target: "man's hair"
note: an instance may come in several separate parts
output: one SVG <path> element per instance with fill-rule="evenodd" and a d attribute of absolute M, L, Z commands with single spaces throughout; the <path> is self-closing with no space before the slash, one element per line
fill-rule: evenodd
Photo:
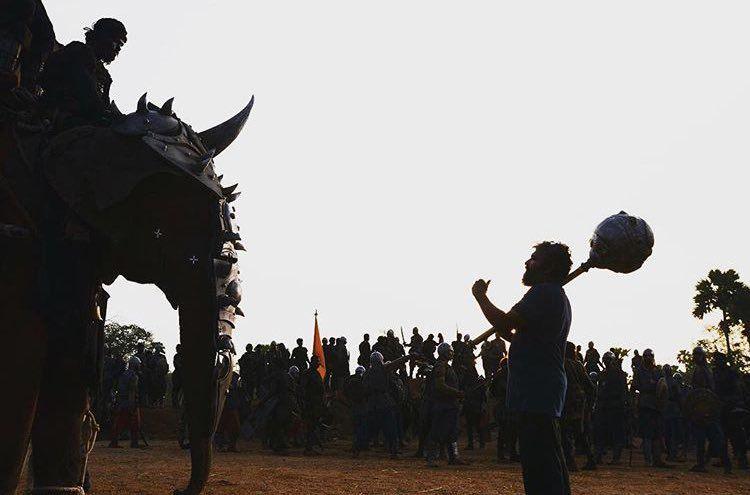
<path fill-rule="evenodd" d="M 561 243 L 550 241 L 545 241 L 534 246 L 534 249 L 543 257 L 547 269 L 556 281 L 563 282 L 570 272 L 572 265 L 571 255 L 567 245 Z"/>
<path fill-rule="evenodd" d="M 93 26 L 85 29 L 85 37 L 87 42 L 103 34 L 107 34 L 111 38 L 119 40 L 124 44 L 127 40 L 127 32 L 123 23 L 116 19 L 110 18 L 102 18 L 95 22 Z"/>

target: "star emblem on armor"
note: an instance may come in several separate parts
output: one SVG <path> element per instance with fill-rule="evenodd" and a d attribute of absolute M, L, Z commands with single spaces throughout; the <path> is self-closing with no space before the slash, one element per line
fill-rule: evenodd
<path fill-rule="evenodd" d="M 197 264 L 198 260 L 198 258 L 194 255 L 187 259 L 191 264 L 195 266 Z"/>
<path fill-rule="evenodd" d="M 164 235 L 161 229 L 157 228 L 154 232 L 154 237 L 157 239 L 159 239 Z"/>

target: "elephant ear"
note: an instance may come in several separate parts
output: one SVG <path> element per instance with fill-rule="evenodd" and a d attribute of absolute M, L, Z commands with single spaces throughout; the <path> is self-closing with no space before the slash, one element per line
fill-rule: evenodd
<path fill-rule="evenodd" d="M 127 199 L 141 182 L 151 176 L 161 173 L 179 174 L 176 170 L 160 159 L 137 137 L 118 134 L 107 128 L 85 126 L 72 129 L 55 137 L 45 151 L 41 161 L 42 171 L 48 183 L 64 202 L 84 220 L 95 226 L 103 211 Z"/>

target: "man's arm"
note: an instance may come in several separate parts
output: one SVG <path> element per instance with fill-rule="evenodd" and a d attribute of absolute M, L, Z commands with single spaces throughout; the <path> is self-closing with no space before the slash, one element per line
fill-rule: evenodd
<path fill-rule="evenodd" d="M 481 279 L 475 282 L 472 288 L 472 292 L 484 315 L 499 335 L 504 339 L 508 341 L 512 341 L 513 335 L 512 330 L 521 328 L 523 325 L 521 318 L 515 312 L 511 311 L 507 313 L 496 307 L 488 298 L 486 294 L 489 283 Z"/>
<path fill-rule="evenodd" d="M 386 371 L 390 371 L 394 369 L 397 369 L 403 364 L 410 360 L 413 357 L 410 355 L 405 355 L 391 361 L 384 363 L 384 367 Z"/>

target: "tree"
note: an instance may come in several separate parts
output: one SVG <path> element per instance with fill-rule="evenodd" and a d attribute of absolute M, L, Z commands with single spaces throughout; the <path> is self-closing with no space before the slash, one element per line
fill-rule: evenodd
<path fill-rule="evenodd" d="M 742 373 L 746 373 L 750 368 L 750 359 L 747 353 L 749 346 L 741 340 L 736 339 L 731 345 L 734 355 L 734 360 L 730 363 L 733 368 Z M 726 345 L 721 343 L 723 336 L 717 336 L 711 335 L 707 338 L 698 340 L 693 347 L 702 347 L 706 352 L 709 357 L 720 351 L 719 347 Z M 679 350 L 677 357 L 677 362 L 684 366 L 687 377 L 691 376 L 694 368 L 694 363 L 692 355 L 692 349 L 687 350 Z"/>
<path fill-rule="evenodd" d="M 123 358 L 135 353 L 138 343 L 144 343 L 147 347 L 151 347 L 154 343 L 152 334 L 148 331 L 134 324 L 122 325 L 113 321 L 111 321 L 105 324 L 104 331 L 104 342 L 105 354 L 109 356 Z"/>
<path fill-rule="evenodd" d="M 618 360 L 621 362 L 629 355 L 630 349 L 626 349 L 621 347 L 614 347 L 610 349 Z"/>
<path fill-rule="evenodd" d="M 697 318 L 702 318 L 713 311 L 717 310 L 721 312 L 722 318 L 717 328 L 724 337 L 727 355 L 732 360 L 732 346 L 730 340 L 730 334 L 739 322 L 739 318 L 737 314 L 737 301 L 744 295 L 747 286 L 739 280 L 739 276 L 736 271 L 730 269 L 724 272 L 715 269 L 710 271 L 707 278 L 699 281 L 696 286 L 697 293 L 694 297 L 694 305 L 693 315 Z"/>

